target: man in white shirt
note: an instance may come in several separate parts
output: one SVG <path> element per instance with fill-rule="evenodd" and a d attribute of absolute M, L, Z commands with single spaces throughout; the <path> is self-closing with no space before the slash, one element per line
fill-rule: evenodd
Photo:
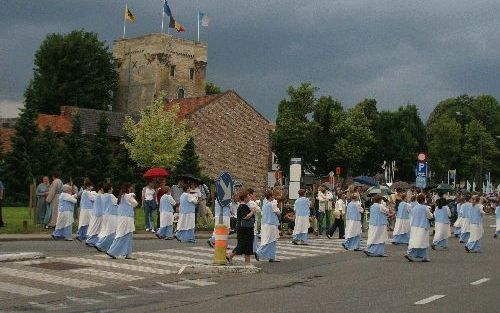
<path fill-rule="evenodd" d="M 323 229 L 323 220 L 326 213 L 327 208 L 328 204 L 328 198 L 326 194 L 326 189 L 322 186 L 320 186 L 318 190 L 317 196 L 316 199 L 317 199 L 319 203 L 317 215 L 318 229 L 319 235 L 322 235 Z"/>
<path fill-rule="evenodd" d="M 344 239 L 344 233 L 345 229 L 344 222 L 344 218 L 346 206 L 345 201 L 345 195 L 341 193 L 341 194 L 338 195 L 338 199 L 335 203 L 334 214 L 334 222 L 327 232 L 327 237 L 331 239 L 333 235 L 337 228 L 339 228 L 339 239 Z"/>

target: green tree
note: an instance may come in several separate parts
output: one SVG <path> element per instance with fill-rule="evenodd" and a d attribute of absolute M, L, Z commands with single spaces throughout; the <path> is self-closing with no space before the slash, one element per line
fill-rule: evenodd
<path fill-rule="evenodd" d="M 114 95 L 117 85 L 118 75 L 113 63 L 113 56 L 104 42 L 100 41 L 95 33 L 79 30 L 64 34 L 49 34 L 43 42 L 35 55 L 34 66 L 34 77 L 27 90 L 32 96 L 26 99 L 27 103 L 37 108 L 40 113 L 59 114 L 60 106 L 69 104 L 80 107 L 107 110 L 112 104 Z"/>
<path fill-rule="evenodd" d="M 372 130 L 370 128 L 370 123 L 361 107 L 355 107 L 345 112 L 339 111 L 333 113 L 333 123 L 330 129 L 332 137 L 337 138 L 334 147 L 329 153 L 329 157 L 330 161 L 343 167 L 347 176 L 352 175 L 362 174 L 357 168 L 364 158 L 368 157 L 368 153 L 372 144 L 375 140 Z"/>
<path fill-rule="evenodd" d="M 35 148 L 37 157 L 34 161 L 34 172 L 36 177 L 40 179 L 44 176 L 48 176 L 52 175 L 55 171 L 61 171 L 61 164 L 62 160 L 61 156 L 62 148 L 60 140 L 47 124 L 45 129 L 40 133 L 38 135 L 36 139 L 36 144 Z"/>
<path fill-rule="evenodd" d="M 221 91 L 220 87 L 215 84 L 215 83 L 208 81 L 205 88 L 206 90 L 206 95 L 210 95 L 219 94 L 221 93 Z"/>
<path fill-rule="evenodd" d="M 90 157 L 89 146 L 89 142 L 82 133 L 81 120 L 79 114 L 75 114 L 72 119 L 72 128 L 71 133 L 65 136 L 63 141 L 64 143 L 63 160 L 62 173 L 65 179 L 71 180 L 78 185 L 82 182 L 84 178 L 88 176 L 90 167 L 95 166 L 89 162 Z"/>
<path fill-rule="evenodd" d="M 363 112 L 369 123 L 369 127 L 373 133 L 375 140 L 371 142 L 370 150 L 375 151 L 381 150 L 378 144 L 380 139 L 376 131 L 376 127 L 378 122 L 380 118 L 380 114 L 377 108 L 377 101 L 374 99 L 365 98 L 364 100 L 354 106 Z M 360 174 L 373 175 L 380 169 L 380 165 L 383 159 L 380 153 L 375 153 L 368 158 L 364 158 L 359 164 L 357 168 Z"/>
<path fill-rule="evenodd" d="M 446 179 L 448 170 L 457 169 L 458 161 L 458 157 L 461 152 L 461 141 L 462 133 L 460 124 L 457 121 L 446 116 L 442 116 L 439 120 L 434 120 L 434 123 L 429 126 L 428 133 L 428 144 L 429 166 L 436 175 L 437 181 L 443 181 Z"/>
<path fill-rule="evenodd" d="M 9 194 L 13 195 L 14 201 L 24 201 L 28 199 L 29 191 L 29 186 L 36 174 L 36 170 L 34 166 L 36 163 L 36 143 L 33 139 L 37 137 L 38 131 L 36 120 L 38 113 L 30 105 L 26 105 L 20 110 L 20 114 L 15 126 L 15 133 L 11 140 L 12 149 L 5 157 L 5 173 L 4 175 L 7 188 L 9 188 Z"/>
<path fill-rule="evenodd" d="M 191 133 L 185 120 L 178 120 L 179 107 L 175 106 L 166 112 L 164 109 L 163 98 L 161 95 L 150 105 L 145 108 L 141 113 L 141 122 L 135 123 L 129 116 L 125 123 L 125 129 L 130 141 L 124 143 L 130 154 L 131 159 L 135 161 L 140 168 L 146 168 L 158 166 L 162 167 L 171 168 L 175 166 L 180 158 L 181 152 L 191 136 Z"/>
<path fill-rule="evenodd" d="M 331 163 L 328 157 L 329 151 L 333 149 L 336 139 L 330 135 L 330 129 L 333 123 L 332 114 L 334 112 L 341 112 L 343 109 L 341 104 L 338 100 L 334 99 L 330 96 L 324 96 L 319 98 L 313 112 L 313 129 L 314 135 L 312 139 L 314 143 L 316 155 L 315 162 L 315 174 L 323 176 L 334 170 L 337 164 Z"/>
<path fill-rule="evenodd" d="M 463 149 L 463 154 L 465 162 L 467 177 L 473 177 L 475 181 L 481 184 L 482 180 L 481 174 L 487 171 L 498 171 L 498 162 L 499 152 L 495 144 L 495 140 L 480 121 L 474 120 L 466 125 L 465 135 L 464 133 L 465 141 Z"/>
<path fill-rule="evenodd" d="M 201 170 L 198 156 L 195 150 L 195 143 L 193 138 L 190 138 L 184 147 L 181 153 L 180 161 L 176 165 L 173 171 L 172 176 L 174 178 L 182 174 L 186 174 L 190 173 L 197 177 L 201 177 Z"/>
<path fill-rule="evenodd" d="M 101 114 L 98 123 L 98 127 L 94 135 L 90 149 L 91 154 L 90 161 L 89 175 L 93 182 L 102 182 L 109 178 L 109 170 L 112 159 L 113 151 L 111 143 L 107 132 L 109 124 L 109 120 L 105 114 Z"/>
<path fill-rule="evenodd" d="M 128 151 L 122 142 L 116 148 L 114 152 L 114 156 L 111 162 L 109 170 L 110 179 L 115 187 L 114 189 L 118 189 L 124 183 L 129 182 L 137 186 L 143 183 L 143 179 L 142 177 L 143 171 L 137 168 L 135 162 L 131 159 Z M 136 192 L 140 192 L 141 188 L 136 188 Z"/>
<path fill-rule="evenodd" d="M 273 151 L 276 153 L 281 169 L 287 174 L 289 170 L 290 157 L 302 157 L 303 161 L 303 165 L 306 169 L 310 170 L 314 169 L 316 156 L 314 143 L 310 141 L 314 134 L 312 122 L 308 120 L 308 115 L 313 112 L 316 102 L 314 94 L 318 89 L 312 86 L 307 82 L 296 88 L 291 85 L 287 91 L 290 99 L 282 99 L 279 105 L 275 131 L 271 135 Z"/>

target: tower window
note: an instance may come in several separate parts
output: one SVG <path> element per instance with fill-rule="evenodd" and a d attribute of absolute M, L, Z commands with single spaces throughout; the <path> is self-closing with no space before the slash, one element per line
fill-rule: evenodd
<path fill-rule="evenodd" d="M 175 65 L 171 65 L 170 68 L 170 77 L 174 77 L 175 75 Z"/>
<path fill-rule="evenodd" d="M 182 88 L 181 87 L 178 91 L 178 99 L 183 99 L 184 97 L 184 89 Z"/>
<path fill-rule="evenodd" d="M 191 67 L 189 74 L 189 78 L 190 80 L 194 80 L 195 70 L 192 68 Z"/>

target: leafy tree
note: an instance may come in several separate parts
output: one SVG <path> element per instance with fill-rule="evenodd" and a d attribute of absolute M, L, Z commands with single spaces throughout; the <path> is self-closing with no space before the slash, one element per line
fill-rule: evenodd
<path fill-rule="evenodd" d="M 23 201 L 27 199 L 29 194 L 29 186 L 36 174 L 36 170 L 34 166 L 36 158 L 36 154 L 34 153 L 36 144 L 33 138 L 37 138 L 38 130 L 36 123 L 37 113 L 35 109 L 28 105 L 25 105 L 20 114 L 15 126 L 15 135 L 11 138 L 12 151 L 5 156 L 5 180 L 7 188 L 9 188 L 9 193 L 13 195 L 15 201 Z"/>
<path fill-rule="evenodd" d="M 48 176 L 52 175 L 55 171 L 61 171 L 61 164 L 62 160 L 61 155 L 62 149 L 60 141 L 55 134 L 47 124 L 45 129 L 40 133 L 36 139 L 36 144 L 35 148 L 36 152 L 36 158 L 34 161 L 34 170 L 35 176 L 39 179 L 44 176 Z"/>
<path fill-rule="evenodd" d="M 436 174 L 438 182 L 446 179 L 448 170 L 457 168 L 458 162 L 458 157 L 461 152 L 461 141 L 462 133 L 460 124 L 457 121 L 446 116 L 442 116 L 439 120 L 435 120 L 428 130 L 429 135 L 428 142 L 429 166 Z"/>
<path fill-rule="evenodd" d="M 89 144 L 87 140 L 82 133 L 81 120 L 79 114 L 74 114 L 72 121 L 72 128 L 71 133 L 65 136 L 63 141 L 64 143 L 63 160 L 62 173 L 66 179 L 70 179 L 78 185 L 82 182 L 84 178 L 88 176 L 89 170 L 95 164 L 90 164 L 89 159 L 90 159 Z"/>
<path fill-rule="evenodd" d="M 372 131 L 370 128 L 370 122 L 360 107 L 355 107 L 345 112 L 339 111 L 333 113 L 333 123 L 330 129 L 332 137 L 337 138 L 334 147 L 329 153 L 329 160 L 344 167 L 346 176 L 361 174 L 357 168 L 364 158 L 368 157 L 368 153 L 375 139 Z"/>
<path fill-rule="evenodd" d="M 466 169 L 466 173 L 468 177 L 474 177 L 475 181 L 480 183 L 482 180 L 481 174 L 487 171 L 491 171 L 498 172 L 498 160 L 499 152 L 495 145 L 495 140 L 480 121 L 474 120 L 466 125 L 465 136 L 465 143 L 463 149 L 463 153 Z"/>
<path fill-rule="evenodd" d="M 201 177 L 201 168 L 200 168 L 198 155 L 196 154 L 195 147 L 195 143 L 193 138 L 190 138 L 182 150 L 180 160 L 175 167 L 173 172 L 171 176 L 174 178 L 178 175 L 185 174 L 189 173 L 195 175 L 193 176 Z"/>
<path fill-rule="evenodd" d="M 337 164 L 329 162 L 328 153 L 333 147 L 336 139 L 330 135 L 330 129 L 333 123 L 332 112 L 341 112 L 343 109 L 341 104 L 338 100 L 334 99 L 330 96 L 324 96 L 319 98 L 313 112 L 313 130 L 314 134 L 313 138 L 316 154 L 316 160 L 318 160 L 315 165 L 315 175 L 326 175 L 335 168 Z"/>
<path fill-rule="evenodd" d="M 307 82 L 296 88 L 291 85 L 287 91 L 290 99 L 282 99 L 279 105 L 275 132 L 271 135 L 273 151 L 276 153 L 281 169 L 287 174 L 289 170 L 290 157 L 302 157 L 304 167 L 310 170 L 314 167 L 316 154 L 314 144 L 310 142 L 314 134 L 312 123 L 308 120 L 308 115 L 313 112 L 316 101 L 314 94 L 318 89 L 313 87 Z"/>
<path fill-rule="evenodd" d="M 99 41 L 96 33 L 79 30 L 64 34 L 49 34 L 43 42 L 35 55 L 34 66 L 34 78 L 26 90 L 33 96 L 26 99 L 27 103 L 37 108 L 40 113 L 59 114 L 60 106 L 69 104 L 80 107 L 106 110 L 111 106 L 117 85 L 118 75 L 113 63 L 113 56 L 104 42 Z"/>
<path fill-rule="evenodd" d="M 109 178 L 109 168 L 111 163 L 113 152 L 112 146 L 110 142 L 109 137 L 107 132 L 109 124 L 109 121 L 105 114 L 101 114 L 100 118 L 98 122 L 98 127 L 96 131 L 90 148 L 91 154 L 90 160 L 89 175 L 94 182 L 102 182 Z"/>
<path fill-rule="evenodd" d="M 164 110 L 163 97 L 158 97 L 153 103 L 145 108 L 141 113 L 141 122 L 135 123 L 129 116 L 125 123 L 125 129 L 130 141 L 124 143 L 130 154 L 131 159 L 135 161 L 140 168 L 147 168 L 157 166 L 171 168 L 175 166 L 180 159 L 181 152 L 191 136 L 191 133 L 185 120 L 178 120 L 179 107 L 175 106 L 167 111 Z"/>
<path fill-rule="evenodd" d="M 374 134 L 375 140 L 371 143 L 370 150 L 375 151 L 380 150 L 380 145 L 378 145 L 380 139 L 376 131 L 376 127 L 378 122 L 380 118 L 380 114 L 377 109 L 377 102 L 375 99 L 371 99 L 365 98 L 362 102 L 358 103 L 355 107 L 362 111 L 368 120 L 369 122 L 369 127 Z M 383 160 L 380 153 L 375 153 L 369 158 L 364 158 L 359 164 L 357 168 L 360 174 L 374 175 L 380 168 L 380 165 Z"/>
<path fill-rule="evenodd" d="M 114 156 L 112 160 L 110 165 L 109 170 L 110 179 L 114 186 L 116 190 L 124 183 L 129 182 L 138 186 L 143 182 L 142 176 L 143 172 L 138 169 L 134 161 L 130 157 L 129 151 L 125 147 L 123 143 L 120 143 L 114 152 Z M 140 193 L 140 189 L 136 188 L 136 192 L 139 191 Z"/>
<path fill-rule="evenodd" d="M 221 93 L 221 88 L 214 83 L 209 81 L 206 83 L 205 91 L 206 89 L 206 95 L 210 95 L 219 94 Z"/>

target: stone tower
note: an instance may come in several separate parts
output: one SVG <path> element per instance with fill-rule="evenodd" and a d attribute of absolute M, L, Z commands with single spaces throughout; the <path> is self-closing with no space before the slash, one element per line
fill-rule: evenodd
<path fill-rule="evenodd" d="M 177 38 L 167 34 L 155 33 L 138 37 L 115 40 L 113 47 L 113 54 L 119 75 L 118 92 L 113 110 L 136 116 L 144 107 L 152 102 L 155 96 L 163 90 L 166 94 L 166 100 L 195 97 L 205 95 L 206 68 L 207 62 L 207 45 L 203 43 Z"/>

